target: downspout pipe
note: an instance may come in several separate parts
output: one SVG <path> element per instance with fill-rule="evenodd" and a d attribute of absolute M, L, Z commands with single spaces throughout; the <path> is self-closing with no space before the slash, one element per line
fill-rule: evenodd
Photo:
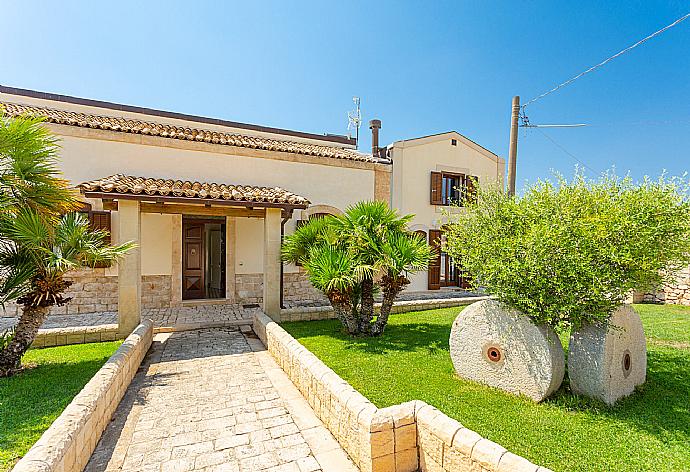
<path fill-rule="evenodd" d="M 281 259 L 280 272 L 280 308 L 285 310 L 284 299 L 284 264 Z M 284 235 L 285 223 L 291 219 L 292 215 L 292 210 L 281 220 L 281 247 L 283 241 Z"/>

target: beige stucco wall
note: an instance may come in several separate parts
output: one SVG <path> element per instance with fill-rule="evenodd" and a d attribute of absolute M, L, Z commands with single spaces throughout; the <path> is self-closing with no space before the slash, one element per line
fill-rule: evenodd
<path fill-rule="evenodd" d="M 244 274 L 263 273 L 263 232 L 264 228 L 262 219 L 252 218 L 236 218 L 236 225 L 235 243 L 236 255 L 236 274 Z"/>
<path fill-rule="evenodd" d="M 393 161 L 392 184 L 391 194 L 393 207 L 399 210 L 401 214 L 415 214 L 411 224 L 412 230 L 423 230 L 428 234 L 428 229 L 439 229 L 445 220 L 443 211 L 449 207 L 430 205 L 430 176 L 432 171 L 444 171 L 479 176 L 480 184 L 502 182 L 505 169 L 505 161 L 459 134 L 454 132 L 412 140 L 396 142 L 389 147 Z M 412 276 L 408 291 L 427 290 L 427 273 L 424 271 Z M 451 144 L 452 138 L 457 140 L 456 147 Z"/>
<path fill-rule="evenodd" d="M 374 186 L 374 170 L 331 166 L 260 158 L 155 146 L 64 136 L 62 142 L 61 162 L 60 166 L 68 179 L 76 183 L 117 173 L 125 173 L 132 175 L 194 180 L 223 183 L 268 186 L 279 186 L 305 197 L 315 204 L 325 204 L 343 208 L 354 201 L 373 198 Z"/>

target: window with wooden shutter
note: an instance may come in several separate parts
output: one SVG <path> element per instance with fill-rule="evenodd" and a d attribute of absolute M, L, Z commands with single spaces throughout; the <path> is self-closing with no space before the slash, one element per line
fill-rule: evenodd
<path fill-rule="evenodd" d="M 88 214 L 91 229 L 104 231 L 107 233 L 104 239 L 107 244 L 111 244 L 111 216 L 110 212 L 106 211 L 90 211 Z"/>
<path fill-rule="evenodd" d="M 431 172 L 431 185 L 430 200 L 430 204 L 435 205 L 443 205 L 443 198 L 442 194 L 443 190 L 443 174 L 440 172 Z"/>
<path fill-rule="evenodd" d="M 82 214 L 87 217 L 89 221 L 89 225 L 92 230 L 101 230 L 107 233 L 104 238 L 104 242 L 109 245 L 112 243 L 111 232 L 111 213 L 108 211 L 98 211 L 90 210 L 90 205 L 88 211 L 81 211 Z M 100 268 L 106 268 L 111 266 L 111 263 L 98 263 L 93 267 Z"/>
<path fill-rule="evenodd" d="M 441 231 L 430 229 L 429 232 L 429 244 L 434 252 L 434 256 L 430 262 L 428 270 L 428 290 L 436 290 L 440 289 L 441 283 L 440 279 L 441 273 Z"/>

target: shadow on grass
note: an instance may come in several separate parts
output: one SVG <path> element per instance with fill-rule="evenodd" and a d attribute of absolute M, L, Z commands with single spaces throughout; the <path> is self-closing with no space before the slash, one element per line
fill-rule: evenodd
<path fill-rule="evenodd" d="M 643 430 L 660 438 L 677 433 L 690 437 L 690 351 L 665 348 L 663 349 L 653 349 L 648 351 L 648 365 L 646 382 L 632 395 L 619 401 L 616 405 L 609 407 L 601 402 L 573 394 L 569 389 L 567 375 L 563 385 L 555 395 L 545 401 L 546 403 L 575 412 L 589 412 L 612 420 L 624 422 L 638 430 Z"/>
<path fill-rule="evenodd" d="M 440 350 L 449 350 L 449 344 L 450 326 L 440 324 L 420 322 L 416 323 L 390 324 L 386 327 L 384 335 L 377 337 L 352 337 L 343 329 L 339 322 L 332 320 L 316 321 L 290 323 L 289 331 L 295 338 L 322 336 L 340 340 L 345 342 L 345 349 L 353 349 L 372 354 L 384 354 L 391 351 L 410 352 L 421 350 L 434 353 Z"/>

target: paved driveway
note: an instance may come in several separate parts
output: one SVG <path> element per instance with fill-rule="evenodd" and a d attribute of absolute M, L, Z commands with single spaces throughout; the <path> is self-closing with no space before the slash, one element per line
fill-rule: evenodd
<path fill-rule="evenodd" d="M 105 432 L 85 470 L 89 472 L 118 471 L 164 472 L 183 471 L 291 471 L 295 472 L 330 471 L 357 471 L 344 452 L 317 418 L 294 386 L 263 348 L 260 341 L 233 328 L 217 328 L 157 335 L 152 348 Z"/>

